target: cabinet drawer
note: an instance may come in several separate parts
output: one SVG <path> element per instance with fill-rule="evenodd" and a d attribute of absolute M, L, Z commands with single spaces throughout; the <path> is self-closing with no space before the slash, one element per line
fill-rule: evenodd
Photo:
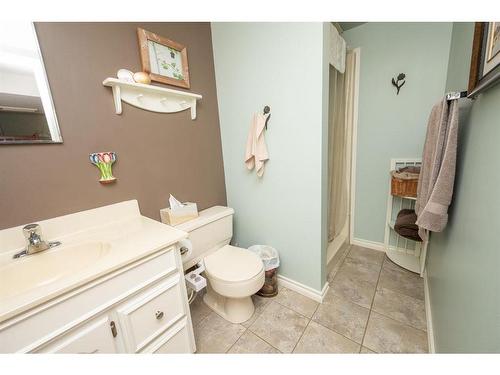
<path fill-rule="evenodd" d="M 113 337 L 110 325 L 112 320 L 107 316 L 102 316 L 92 320 L 81 326 L 76 328 L 63 336 L 51 342 L 36 352 L 41 353 L 71 353 L 75 354 L 112 353 L 117 353 L 117 339 Z"/>
<path fill-rule="evenodd" d="M 127 338 L 129 352 L 138 352 L 158 336 L 180 319 L 186 315 L 184 304 L 186 297 L 183 293 L 183 289 L 180 284 L 181 278 L 180 274 L 176 274 L 168 279 L 142 293 L 128 302 L 119 307 L 117 311 L 121 325 L 124 330 L 124 334 Z"/>
<path fill-rule="evenodd" d="M 191 353 L 190 347 L 191 347 L 189 336 L 188 329 L 185 325 L 157 349 L 153 353 L 157 354 L 178 353 Z"/>
<path fill-rule="evenodd" d="M 189 320 L 185 317 L 177 322 L 156 340 L 145 348 L 141 353 L 165 354 L 170 353 L 192 353 L 195 351 L 194 338 L 191 330 L 188 324 Z"/>

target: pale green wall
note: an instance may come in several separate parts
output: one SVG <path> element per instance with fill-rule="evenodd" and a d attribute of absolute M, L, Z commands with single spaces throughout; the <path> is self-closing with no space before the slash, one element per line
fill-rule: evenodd
<path fill-rule="evenodd" d="M 442 97 L 445 89 L 452 23 L 368 23 L 342 33 L 350 48 L 361 47 L 359 108 L 357 150 L 354 238 L 383 243 L 390 161 L 391 158 L 412 158 L 421 156 L 427 120 L 432 105 Z M 402 72 L 407 75 L 406 82 L 397 97 L 395 89 L 391 84 L 391 78 Z"/>
<path fill-rule="evenodd" d="M 235 209 L 235 229 L 233 241 L 243 247 L 260 243 L 274 246 L 281 254 L 280 274 L 320 291 L 326 279 L 324 272 L 324 256 L 325 212 L 322 203 L 325 192 L 324 186 L 325 134 L 326 118 L 325 111 L 325 74 L 323 50 L 323 23 L 212 23 L 212 34 L 225 173 L 228 205 Z M 266 137 L 270 157 L 263 179 L 258 179 L 254 172 L 247 171 L 244 162 L 245 145 L 252 114 L 262 110 L 265 105 L 270 105 L 272 115 Z"/>
<path fill-rule="evenodd" d="M 452 36 L 450 50 L 446 84 L 446 91 L 463 91 L 467 90 L 468 86 L 470 63 L 472 44 L 474 29 L 474 23 L 459 22 L 453 23 Z M 468 101 L 461 100 L 460 104 L 467 103 Z"/>
<path fill-rule="evenodd" d="M 427 266 L 436 352 L 500 352 L 500 241 L 498 236 L 500 225 L 499 165 L 500 157 L 500 84 L 481 94 L 472 104 L 469 117 L 463 109 L 461 114 L 457 170 L 453 200 L 450 210 L 449 223 L 444 233 L 432 233 L 428 255 Z M 464 89 L 467 85 L 473 29 L 473 24 L 454 24 L 447 87 L 451 89 Z M 461 99 L 461 108 L 467 105 L 468 100 Z"/>

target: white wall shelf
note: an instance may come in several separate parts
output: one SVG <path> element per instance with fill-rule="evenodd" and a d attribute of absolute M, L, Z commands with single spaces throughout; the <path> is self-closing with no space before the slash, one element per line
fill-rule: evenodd
<path fill-rule="evenodd" d="M 191 108 L 191 120 L 196 119 L 196 110 L 197 100 L 201 99 L 202 95 L 145 84 L 127 82 L 114 78 L 106 78 L 103 82 L 103 86 L 111 87 L 113 94 L 116 114 L 122 114 L 122 101 L 139 108 L 154 112 L 167 113 L 180 112 Z"/>
<path fill-rule="evenodd" d="M 413 272 L 423 274 L 423 269 L 425 262 L 425 253 L 426 247 L 420 243 L 400 236 L 394 229 L 397 215 L 401 209 L 414 209 L 417 198 L 411 197 L 391 196 L 390 179 L 389 177 L 389 184 L 387 204 L 386 223 L 384 242 L 385 251 L 387 256 L 396 264 Z M 391 159 L 390 169 L 391 171 L 401 167 L 410 166 L 421 166 L 421 158 L 414 158 L 412 159 Z"/>

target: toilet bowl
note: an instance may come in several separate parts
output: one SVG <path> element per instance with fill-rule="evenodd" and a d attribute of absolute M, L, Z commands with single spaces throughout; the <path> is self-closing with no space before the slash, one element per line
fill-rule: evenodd
<path fill-rule="evenodd" d="M 204 263 L 205 268 L 204 275 L 207 280 L 207 292 L 203 299 L 206 305 L 222 317 L 232 323 L 241 323 L 251 318 L 254 312 L 254 306 L 251 296 L 257 292 L 263 285 L 265 280 L 264 266 L 260 258 L 249 250 L 229 245 L 233 234 L 232 219 L 234 211 L 231 207 L 215 206 L 199 212 L 198 218 L 180 224 L 175 227 L 189 233 L 188 239 L 192 242 L 192 250 L 182 256 L 184 270 L 188 270 L 200 262 Z"/>
<path fill-rule="evenodd" d="M 207 292 L 204 297 L 204 302 L 214 311 L 227 320 L 233 323 L 241 323 L 246 321 L 251 318 L 254 312 L 254 306 L 251 296 L 254 294 L 263 286 L 265 277 L 263 263 L 256 255 L 248 250 L 228 245 L 226 245 L 204 259 L 205 269 L 205 275 L 208 281 Z"/>

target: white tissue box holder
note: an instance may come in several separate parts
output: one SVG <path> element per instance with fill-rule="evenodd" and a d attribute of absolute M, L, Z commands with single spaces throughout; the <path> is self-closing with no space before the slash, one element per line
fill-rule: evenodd
<path fill-rule="evenodd" d="M 198 211 L 196 203 L 189 202 L 185 202 L 182 207 L 177 207 L 173 209 L 169 208 L 165 208 L 160 210 L 160 215 L 162 223 L 174 226 L 190 220 L 194 219 L 198 217 Z"/>

